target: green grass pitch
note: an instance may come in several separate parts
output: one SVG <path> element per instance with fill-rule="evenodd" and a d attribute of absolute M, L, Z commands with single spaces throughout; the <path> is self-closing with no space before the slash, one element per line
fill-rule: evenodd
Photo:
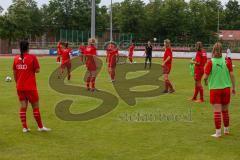
<path fill-rule="evenodd" d="M 37 75 L 37 80 L 40 99 L 40 105 L 43 121 L 46 126 L 52 128 L 52 131 L 48 133 L 40 133 L 36 131 L 37 127 L 32 115 L 32 109 L 28 107 L 28 122 L 31 132 L 26 134 L 22 134 L 18 111 L 19 105 L 16 93 L 14 82 L 8 83 L 3 80 L 9 73 L 12 77 L 11 69 L 13 58 L 0 58 L 0 160 L 20 160 L 24 159 L 39 160 L 45 159 L 58 160 L 166 160 L 236 160 L 240 159 L 240 127 L 239 94 L 233 97 L 230 109 L 231 117 L 231 135 L 222 137 L 218 139 L 214 139 L 210 135 L 214 133 L 213 115 L 209 100 L 208 91 L 206 87 L 204 92 L 206 102 L 202 104 L 195 104 L 186 100 L 193 95 L 194 79 L 190 76 L 188 64 L 189 60 L 183 60 L 175 59 L 173 63 L 173 68 L 170 78 L 173 81 L 176 88 L 176 93 L 172 94 L 162 95 L 152 98 L 138 98 L 136 105 L 132 107 L 127 105 L 123 100 L 119 99 L 119 104 L 113 111 L 101 117 L 85 122 L 68 122 L 58 119 L 55 114 L 55 106 L 61 99 L 68 98 L 75 100 L 70 110 L 75 113 L 85 112 L 92 109 L 101 102 L 95 99 L 81 96 L 74 96 L 61 94 L 54 91 L 48 86 L 48 80 L 51 73 L 58 66 L 53 58 L 45 57 L 39 58 L 41 69 L 41 73 Z M 127 121 L 120 118 L 120 115 L 127 113 L 129 114 L 138 112 L 147 113 L 160 112 L 166 114 L 186 114 L 191 110 L 192 121 L 182 121 L 166 120 L 154 122 L 145 122 Z M 106 70 L 106 64 L 104 64 L 96 84 L 98 88 L 113 94 L 119 97 L 109 79 Z M 84 85 L 83 77 L 85 69 L 83 67 L 73 71 L 71 83 L 75 85 Z M 238 61 L 234 61 L 237 84 L 239 83 L 238 74 Z M 154 59 L 154 63 L 160 63 L 162 59 Z M 137 62 L 143 62 L 143 59 L 136 59 Z"/>

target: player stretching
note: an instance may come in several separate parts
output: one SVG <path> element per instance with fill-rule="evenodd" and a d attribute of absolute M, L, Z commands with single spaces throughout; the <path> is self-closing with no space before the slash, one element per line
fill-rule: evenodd
<path fill-rule="evenodd" d="M 22 124 L 23 130 L 21 131 L 25 132 L 23 133 L 31 131 L 28 127 L 26 117 L 26 113 L 28 105 L 28 102 L 30 102 L 32 106 L 33 110 L 33 114 L 36 121 L 38 125 L 38 131 L 50 131 L 50 129 L 43 126 L 39 109 L 39 100 L 37 88 L 36 83 L 35 73 L 39 73 L 40 69 L 39 63 L 35 55 L 31 55 L 27 52 L 29 52 L 29 45 L 28 41 L 21 41 L 20 44 L 20 49 L 21 55 L 17 55 L 14 59 L 13 68 L 14 77 L 15 79 L 17 92 L 21 106 L 19 112 L 20 117 Z"/>
<path fill-rule="evenodd" d="M 164 54 L 162 66 L 163 66 L 163 73 L 165 84 L 165 91 L 164 89 L 163 93 L 171 93 L 175 92 L 175 91 L 169 79 L 169 75 L 171 70 L 172 62 L 172 53 L 171 44 L 169 39 L 165 39 L 167 40 L 164 40 L 164 44 L 165 52 Z"/>
<path fill-rule="evenodd" d="M 87 77 L 86 84 L 87 90 L 94 92 L 95 90 L 95 83 L 97 72 L 97 66 L 96 51 L 95 42 L 96 40 L 92 38 L 90 40 L 89 38 L 88 45 L 85 50 L 86 61 L 87 73 Z"/>
<path fill-rule="evenodd" d="M 130 44 L 128 51 L 129 49 L 129 60 L 132 65 L 133 62 L 133 55 L 135 47 L 134 43 L 132 42 L 131 41 L 131 46 Z"/>
<path fill-rule="evenodd" d="M 201 83 L 201 80 L 203 76 L 204 72 L 204 68 L 205 64 L 207 61 L 207 55 L 203 48 L 202 42 L 197 42 L 196 45 L 196 49 L 197 51 L 196 56 L 194 61 L 191 61 L 192 64 L 195 64 L 194 73 L 195 86 L 195 90 L 193 98 L 191 100 L 199 103 L 204 102 L 203 93 L 203 87 Z M 197 96 L 200 91 L 200 100 L 197 100 Z"/>
<path fill-rule="evenodd" d="M 229 115 L 228 110 L 230 101 L 231 91 L 230 89 L 232 85 L 232 94 L 235 94 L 235 80 L 231 63 L 222 56 L 222 47 L 221 43 L 216 43 L 213 48 L 211 61 L 208 62 L 205 71 L 204 79 L 206 86 L 207 84 L 210 90 L 210 102 L 212 105 L 214 109 L 214 119 L 216 131 L 217 132 L 211 136 L 216 137 L 220 137 L 221 135 L 221 117 L 223 117 L 224 130 L 224 134 L 227 135 L 229 134 Z"/>
<path fill-rule="evenodd" d="M 149 59 L 149 68 L 151 68 L 152 60 L 152 46 L 150 41 L 148 41 L 148 43 L 145 47 L 145 51 L 144 55 L 146 55 L 145 60 L 145 70 L 147 66 L 147 62 Z"/>
<path fill-rule="evenodd" d="M 64 45 L 63 43 L 59 42 L 58 45 L 58 49 L 60 53 L 62 61 L 61 64 L 61 73 L 62 75 L 66 67 L 67 70 L 68 78 L 69 81 L 71 78 L 71 64 L 70 55 L 72 51 L 72 49 L 68 48 L 68 43 L 64 43 Z M 62 48 L 62 44 L 65 46 L 63 47 L 65 48 Z"/>
<path fill-rule="evenodd" d="M 115 80 L 116 68 L 116 64 L 118 60 L 118 51 L 117 46 L 113 43 L 111 41 L 107 48 L 107 58 L 106 60 L 108 64 L 108 72 L 111 78 L 111 82 L 114 82 Z"/>

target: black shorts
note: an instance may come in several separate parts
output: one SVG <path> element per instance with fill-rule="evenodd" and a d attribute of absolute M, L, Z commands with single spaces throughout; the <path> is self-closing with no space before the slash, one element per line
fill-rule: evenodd
<path fill-rule="evenodd" d="M 147 55 L 145 58 L 145 62 L 147 62 L 149 60 L 151 63 L 152 55 Z"/>

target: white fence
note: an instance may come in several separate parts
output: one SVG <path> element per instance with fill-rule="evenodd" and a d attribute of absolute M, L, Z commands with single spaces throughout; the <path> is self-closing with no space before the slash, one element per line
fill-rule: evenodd
<path fill-rule="evenodd" d="M 173 52 L 173 57 L 180 58 L 190 58 L 195 57 L 196 52 Z M 34 49 L 30 50 L 31 55 L 32 54 L 39 55 L 49 55 L 50 51 L 47 49 Z M 152 55 L 154 56 L 152 57 L 163 57 L 164 52 L 162 51 L 153 51 Z M 144 57 L 144 51 L 135 51 L 133 56 L 138 57 Z M 232 59 L 239 59 L 240 61 L 240 53 L 232 53 Z M 100 56 L 106 56 L 106 51 L 102 50 L 98 50 L 97 54 Z M 19 49 L 13 49 L 12 52 L 14 54 L 18 54 L 20 53 Z M 120 51 L 121 54 L 127 56 L 128 54 L 128 52 L 126 51 Z M 207 53 L 207 54 L 209 58 L 211 57 L 211 53 Z M 225 52 L 224 55 L 225 57 Z"/>

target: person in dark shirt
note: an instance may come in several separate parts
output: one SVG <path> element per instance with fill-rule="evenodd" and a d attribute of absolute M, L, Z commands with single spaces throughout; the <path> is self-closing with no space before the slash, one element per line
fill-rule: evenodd
<path fill-rule="evenodd" d="M 145 58 L 145 70 L 147 66 L 147 61 L 149 61 L 149 68 L 151 68 L 152 60 L 152 46 L 150 41 L 148 41 L 148 43 L 145 47 L 145 54 L 143 55 L 147 56 Z"/>

